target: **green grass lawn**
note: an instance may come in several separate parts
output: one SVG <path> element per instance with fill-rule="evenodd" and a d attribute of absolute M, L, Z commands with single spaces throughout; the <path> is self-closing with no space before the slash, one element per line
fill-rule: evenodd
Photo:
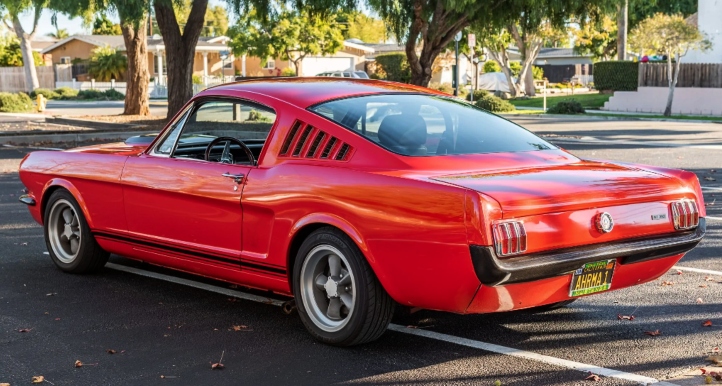
<path fill-rule="evenodd" d="M 547 96 L 547 108 L 551 107 L 559 102 L 573 99 L 581 103 L 584 108 L 597 109 L 604 106 L 604 103 L 613 95 L 609 94 L 590 93 L 592 94 L 563 95 L 561 96 Z M 543 97 L 534 97 L 530 99 L 513 99 L 509 102 L 518 107 L 536 107 L 540 108 L 543 107 Z"/>

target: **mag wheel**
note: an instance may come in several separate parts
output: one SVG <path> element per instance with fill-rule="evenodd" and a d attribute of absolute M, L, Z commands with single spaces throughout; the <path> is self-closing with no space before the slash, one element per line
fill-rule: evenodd
<path fill-rule="evenodd" d="M 92 235 L 82 212 L 73 196 L 68 191 L 60 189 L 52 193 L 46 205 L 44 224 L 45 241 L 52 260 L 63 271 L 74 273 L 85 273 L 97 271 L 104 266 L 107 261 L 109 254 L 101 249 Z"/>
<path fill-rule="evenodd" d="M 294 267 L 294 292 L 296 296 L 296 302 L 302 321 L 309 332 L 318 340 L 325 343 L 340 346 L 348 346 L 373 341 L 383 334 L 391 319 L 393 312 L 393 302 L 382 287 L 360 251 L 346 235 L 334 228 L 323 228 L 314 232 L 305 240 L 300 249 Z"/>

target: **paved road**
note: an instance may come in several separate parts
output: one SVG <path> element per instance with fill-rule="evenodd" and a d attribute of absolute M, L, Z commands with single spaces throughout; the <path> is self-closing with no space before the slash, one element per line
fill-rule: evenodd
<path fill-rule="evenodd" d="M 84 102 L 66 101 L 48 101 L 44 114 L 49 115 L 79 116 L 94 115 L 117 115 L 122 114 L 125 102 L 121 101 Z M 151 115 L 158 116 L 165 116 L 167 109 L 167 102 L 163 101 L 151 101 Z"/>
<path fill-rule="evenodd" d="M 237 299 L 231 296 L 110 269 L 93 276 L 66 275 L 55 269 L 46 254 L 41 230 L 16 200 L 22 188 L 14 171 L 27 149 L 0 148 L 0 349 L 0 383 L 23 384 L 38 374 L 57 385 L 118 384 L 193 384 L 198 385 L 347 383 L 352 384 L 472 384 L 491 385 L 498 380 L 505 385 L 576 385 L 585 383 L 586 374 L 563 366 L 489 352 L 478 348 L 482 342 L 663 380 L 703 365 L 706 352 L 722 343 L 722 275 L 673 272 L 652 283 L 582 299 L 565 309 L 537 314 L 522 312 L 488 315 L 460 316 L 425 311 L 408 320 L 397 320 L 398 331 L 388 331 L 378 342 L 350 349 L 338 349 L 315 343 L 304 330 L 297 315 L 285 316 L 277 306 Z M 679 147 L 685 140 L 669 140 L 672 147 L 577 142 L 573 128 L 568 126 L 569 137 L 557 138 L 561 146 L 582 157 L 612 159 L 692 169 L 704 183 L 709 216 L 722 217 L 722 152 L 714 149 Z M 706 239 L 682 260 L 679 266 L 722 271 L 722 221 L 710 221 Z M 194 281 L 210 287 L 229 289 L 227 285 L 182 275 L 112 257 L 114 263 Z M 606 377 L 596 384 L 606 385 L 635 383 Z M 224 371 L 211 371 L 209 363 L 218 361 L 223 352 Z M 447 336 L 467 339 L 467 346 L 441 341 Z M 420 332 L 444 334 L 429 338 L 408 334 Z M 635 321 L 619 321 L 617 315 L 635 315 Z M 646 336 L 645 331 L 660 330 L 661 336 Z M 87 364 L 79 369 L 72 366 L 77 359 Z M 713 320 L 713 327 L 701 327 L 704 320 Z M 233 331 L 232 326 L 248 326 L 241 331 Z M 662 287 L 662 281 L 673 281 L 674 285 Z M 576 130 L 584 131 L 586 123 L 579 123 Z M 625 140 L 644 139 L 639 134 Z M 423 326 L 415 330 L 405 325 Z"/>

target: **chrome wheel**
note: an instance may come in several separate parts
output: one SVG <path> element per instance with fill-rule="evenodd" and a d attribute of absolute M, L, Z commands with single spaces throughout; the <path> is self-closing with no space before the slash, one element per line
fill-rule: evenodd
<path fill-rule="evenodd" d="M 335 332 L 340 330 L 347 324 L 353 313 L 356 301 L 356 292 L 354 274 L 346 257 L 337 249 L 329 245 L 318 245 L 307 254 L 301 269 L 300 279 L 301 299 L 308 315 L 316 326 L 325 332 Z"/>
<path fill-rule="evenodd" d="M 48 217 L 48 235 L 51 247 L 56 257 L 63 263 L 69 264 L 73 262 L 78 256 L 82 239 L 79 217 L 71 203 L 63 198 L 54 202 Z"/>

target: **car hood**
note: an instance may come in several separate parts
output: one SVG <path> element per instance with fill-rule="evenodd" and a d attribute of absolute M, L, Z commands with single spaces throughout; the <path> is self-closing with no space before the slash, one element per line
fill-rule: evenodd
<path fill-rule="evenodd" d="M 640 169 L 608 163 L 589 161 L 580 161 L 574 163 L 498 171 L 466 173 L 465 174 L 436 176 L 431 179 L 475 190 L 492 197 L 501 205 L 504 218 L 628 204 L 643 202 L 650 202 L 681 197 L 687 190 L 680 180 Z"/>

